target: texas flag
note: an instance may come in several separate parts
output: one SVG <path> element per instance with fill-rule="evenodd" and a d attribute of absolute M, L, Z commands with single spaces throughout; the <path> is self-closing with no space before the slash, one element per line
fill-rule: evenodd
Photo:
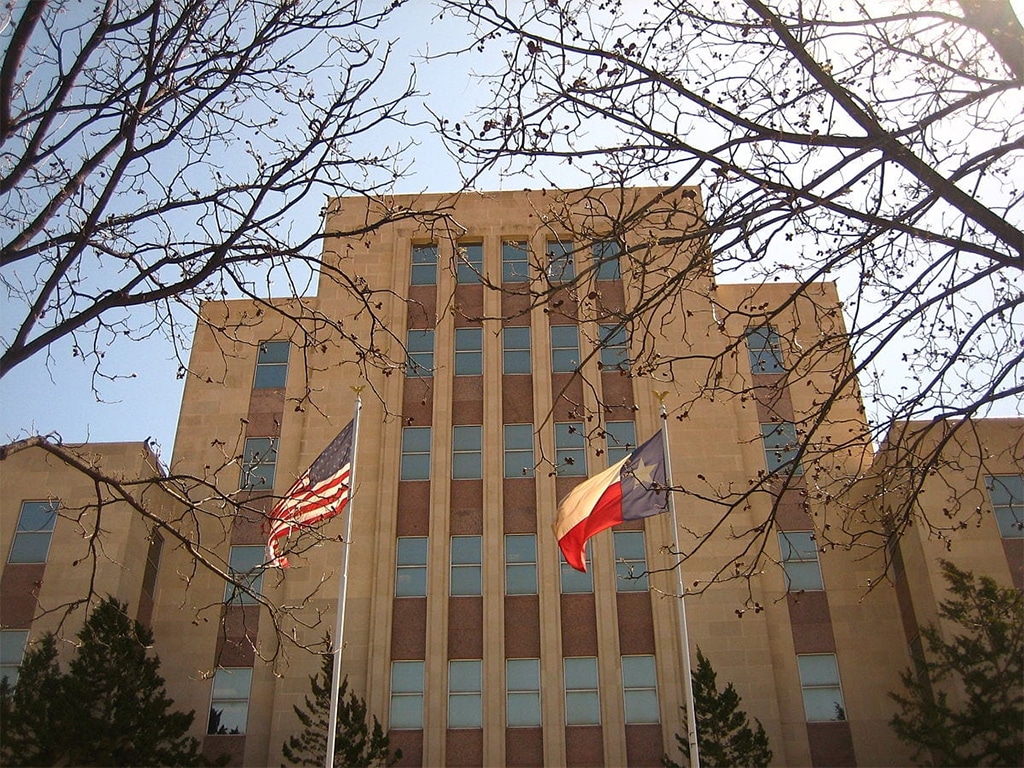
<path fill-rule="evenodd" d="M 554 530 L 560 548 L 568 564 L 580 571 L 587 571 L 584 557 L 586 541 L 592 536 L 624 521 L 645 518 L 668 510 L 668 492 L 667 469 L 663 432 L 659 432 L 624 459 L 574 488 L 560 503 Z"/>

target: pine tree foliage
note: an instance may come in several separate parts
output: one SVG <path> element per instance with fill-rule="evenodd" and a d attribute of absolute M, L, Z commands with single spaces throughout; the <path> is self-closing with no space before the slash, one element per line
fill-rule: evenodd
<path fill-rule="evenodd" d="M 347 675 L 340 684 L 335 745 L 335 765 L 351 767 L 379 768 L 395 765 L 402 757 L 401 749 L 390 752 L 390 741 L 376 717 L 372 715 L 372 729 L 367 720 L 367 708 L 364 700 L 348 691 Z M 321 672 L 310 676 L 311 695 L 305 696 L 305 707 L 293 706 L 303 730 L 299 735 L 290 737 L 282 746 L 283 757 L 292 765 L 319 766 L 325 763 L 330 705 L 331 682 L 333 669 L 333 655 L 325 654 Z"/>
<path fill-rule="evenodd" d="M 959 628 L 950 640 L 934 625 L 919 628 L 927 647 L 924 659 L 918 660 L 916 668 L 901 672 L 902 690 L 889 694 L 900 708 L 889 723 L 899 738 L 915 749 L 914 758 L 924 764 L 948 766 L 1024 766 L 1024 596 L 1018 590 L 1000 587 L 992 578 L 972 574 L 944 561 L 941 565 L 951 596 L 939 604 L 939 617 Z"/>
<path fill-rule="evenodd" d="M 154 639 L 150 630 L 128 616 L 126 606 L 109 597 L 96 606 L 78 636 L 78 646 L 66 674 L 59 670 L 55 637 L 47 634 L 27 651 L 15 690 L 5 686 L 3 697 L 2 755 L 4 764 L 100 766 L 189 765 L 203 764 L 197 739 L 187 736 L 195 714 L 172 711 L 173 700 L 167 697 L 163 679 L 159 674 L 160 659 L 147 653 Z"/>
<path fill-rule="evenodd" d="M 747 713 L 739 708 L 741 698 L 730 681 L 722 692 L 717 688 L 717 675 L 710 662 L 698 648 L 696 669 L 692 672 L 694 703 L 697 715 L 698 746 L 701 765 L 709 768 L 735 766 L 759 768 L 769 765 L 773 755 L 763 725 L 755 718 L 756 729 L 751 727 Z M 677 734 L 675 740 L 689 765 L 690 745 L 687 736 Z M 665 768 L 682 768 L 666 754 L 662 761 Z M 682 707 L 684 723 L 686 719 L 686 708 Z"/>
<path fill-rule="evenodd" d="M 53 635 L 45 635 L 28 649 L 21 664 L 17 685 L 11 686 L 6 677 L 0 683 L 0 764 L 30 766 L 55 765 L 61 754 L 57 737 L 60 732 L 61 716 L 65 709 L 62 686 L 62 677 L 57 661 L 56 641 Z"/>

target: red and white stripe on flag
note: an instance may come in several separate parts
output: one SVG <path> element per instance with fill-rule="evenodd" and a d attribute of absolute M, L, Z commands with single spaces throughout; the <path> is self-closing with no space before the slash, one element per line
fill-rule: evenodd
<path fill-rule="evenodd" d="M 350 480 L 352 465 L 352 442 L 354 425 L 350 422 L 276 505 L 271 512 L 267 551 L 268 567 L 288 567 L 287 557 L 282 554 L 285 541 L 291 533 L 310 529 L 317 524 L 342 512 L 350 498 Z"/>

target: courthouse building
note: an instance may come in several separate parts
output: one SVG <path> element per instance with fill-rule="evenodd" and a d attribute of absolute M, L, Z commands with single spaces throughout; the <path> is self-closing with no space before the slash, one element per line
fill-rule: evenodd
<path fill-rule="evenodd" d="M 50 628 L 73 636 L 84 612 L 60 613 L 93 578 L 98 593 L 118 596 L 152 629 L 175 708 L 197 711 L 195 731 L 210 756 L 228 752 L 235 765 L 279 765 L 283 741 L 300 730 L 292 705 L 301 704 L 321 660 L 298 646 L 318 643 L 334 625 L 344 530 L 342 517 L 289 542 L 289 569 L 265 569 L 266 514 L 354 415 L 355 389 L 362 386 L 342 671 L 403 752 L 402 766 L 656 766 L 666 751 L 678 761 L 684 697 L 675 551 L 689 555 L 682 564 L 691 650 L 699 648 L 766 729 L 776 765 L 891 765 L 909 762 L 909 753 L 888 728 L 899 674 L 921 650 L 916 626 L 936 619 L 942 557 L 1021 590 L 1024 418 L 907 425 L 873 453 L 834 284 L 824 282 L 794 297 L 794 285 L 717 284 L 700 230 L 698 190 L 610 190 L 505 192 L 335 200 L 326 213 L 327 232 L 354 233 L 386 209 L 395 221 L 367 234 L 327 237 L 318 294 L 296 301 L 226 300 L 205 305 L 192 347 L 170 473 L 204 480 L 156 483 L 144 493 L 148 517 L 111 497 L 97 511 L 93 481 L 39 448 L 12 455 L 2 465 L 0 548 L 5 557 L 0 593 L 4 672 L 14 676 L 26 642 Z M 585 575 L 564 564 L 552 532 L 558 501 L 584 478 L 617 461 L 661 428 L 664 402 L 679 531 L 665 514 L 625 524 L 591 539 Z M 146 444 L 81 446 L 87 460 L 130 481 L 159 471 Z M 221 572 L 240 574 L 276 611 L 201 566 L 174 532 L 182 533 Z M 919 479 L 902 475 L 907 458 L 941 445 L 946 467 Z M 893 510 L 912 510 L 914 519 L 896 546 L 884 543 Z M 86 551 L 97 521 L 105 544 L 95 559 Z M 286 316 L 298 317 L 313 343 Z"/>

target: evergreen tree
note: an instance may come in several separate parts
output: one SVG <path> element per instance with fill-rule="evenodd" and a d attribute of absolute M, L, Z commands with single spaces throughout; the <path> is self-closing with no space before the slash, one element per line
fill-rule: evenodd
<path fill-rule="evenodd" d="M 13 687 L 5 677 L 0 684 L 0 765 L 40 766 L 56 764 L 61 755 L 60 736 L 62 732 L 62 715 L 66 709 L 63 679 L 57 661 L 56 641 L 52 634 L 46 634 L 27 649 L 20 667 L 17 685 Z"/>
<path fill-rule="evenodd" d="M 352 767 L 381 768 L 394 765 L 402 758 L 400 749 L 391 754 L 388 739 L 376 717 L 372 716 L 372 730 L 367 721 L 366 702 L 347 690 L 347 675 L 340 684 L 335 745 L 335 765 Z M 333 655 L 325 653 L 321 672 L 310 676 L 311 695 L 305 696 L 305 707 L 293 706 L 294 710 L 304 730 L 297 736 L 292 736 L 282 746 L 284 758 L 292 765 L 319 766 L 325 762 L 333 664 Z"/>
<path fill-rule="evenodd" d="M 717 675 L 711 664 L 698 647 L 696 668 L 692 673 L 694 704 L 696 712 L 699 755 L 701 766 L 724 768 L 731 766 L 746 766 L 757 768 L 768 766 L 773 756 L 762 724 L 755 717 L 756 729 L 752 729 L 747 714 L 738 708 L 741 700 L 731 681 L 722 692 L 717 689 Z M 687 736 L 676 734 L 676 741 L 689 765 L 690 745 Z M 662 761 L 665 768 L 682 768 L 666 754 Z M 685 705 L 682 709 L 685 723 L 686 711 Z"/>
<path fill-rule="evenodd" d="M 46 635 L 27 652 L 13 696 L 6 689 L 3 698 L 3 756 L 5 764 L 102 766 L 201 765 L 198 741 L 187 735 L 195 714 L 171 711 L 172 700 L 166 695 L 158 657 L 148 657 L 147 650 L 152 644 L 152 632 L 128 616 L 124 605 L 109 597 L 96 606 L 78 636 L 79 643 L 67 674 L 61 674 L 56 659 L 56 644 L 52 635 Z"/>
<path fill-rule="evenodd" d="M 975 576 L 944 561 L 941 566 L 952 597 L 939 604 L 939 616 L 959 627 L 958 633 L 947 642 L 934 624 L 919 629 L 928 649 L 924 659 L 916 660 L 916 668 L 901 672 L 902 691 L 889 694 L 900 708 L 889 723 L 899 738 L 915 749 L 914 758 L 927 764 L 950 766 L 975 765 L 1024 766 L 1024 596 L 1016 589 L 999 587 L 992 578 Z M 949 699 L 952 690 L 962 691 L 962 706 Z"/>

